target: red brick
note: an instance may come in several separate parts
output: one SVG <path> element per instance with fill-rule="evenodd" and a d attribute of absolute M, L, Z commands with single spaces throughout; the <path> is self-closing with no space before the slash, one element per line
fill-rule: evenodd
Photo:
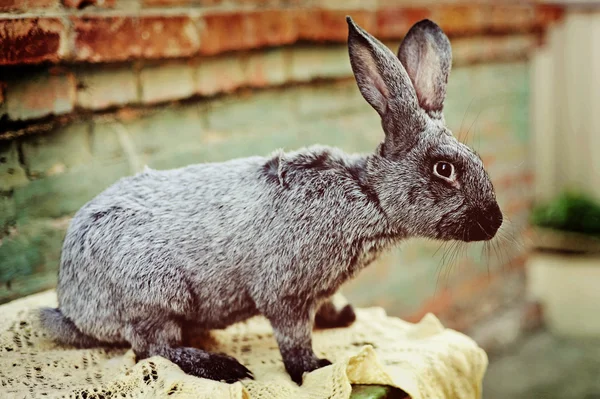
<path fill-rule="evenodd" d="M 24 18 L 22 19 L 6 19 L 0 20 L 0 65 L 8 65 L 38 63 L 44 61 L 51 61 L 55 62 L 59 60 L 63 54 L 61 45 L 64 40 L 65 25 L 57 18 Z"/>
<path fill-rule="evenodd" d="M 5 109 L 10 119 L 15 120 L 23 120 L 39 118 L 51 114 L 59 115 L 71 112 L 73 110 L 75 99 L 75 80 L 73 75 L 69 73 L 41 73 L 37 75 L 30 75 L 23 79 L 18 81 L 11 81 L 7 84 Z"/>
<path fill-rule="evenodd" d="M 492 32 L 505 33 L 528 32 L 547 25 L 547 24 L 560 18 L 562 11 L 556 7 L 542 7 L 513 4 L 509 5 L 477 4 L 465 4 L 444 4 L 427 8 L 392 7 L 379 9 L 377 13 L 377 32 L 380 37 L 385 39 L 402 37 L 415 22 L 425 18 L 431 19 L 441 26 L 448 35 L 452 36 Z"/>
<path fill-rule="evenodd" d="M 478 5 L 446 5 L 433 8 L 429 17 L 438 24 L 448 35 L 453 36 L 480 33 L 491 24 L 486 24 L 487 19 L 491 18 L 489 14 L 489 7 Z"/>
<path fill-rule="evenodd" d="M 373 12 L 365 10 L 320 10 L 316 12 L 310 12 L 304 16 L 300 16 L 298 26 L 299 35 L 300 39 L 319 41 L 327 41 L 346 42 L 348 35 L 348 26 L 345 17 L 349 14 L 357 24 L 372 34 L 377 35 L 376 28 L 376 16 Z M 307 20 L 306 16 L 310 17 Z"/>
<path fill-rule="evenodd" d="M 195 92 L 204 96 L 208 96 L 223 92 L 231 92 L 243 86 L 247 83 L 244 69 L 239 57 L 235 56 L 227 56 L 223 57 L 212 57 L 200 60 L 196 73 Z M 255 70 L 261 66 L 256 66 L 252 56 L 248 63 L 248 67 L 249 73 L 253 76 L 260 73 Z M 251 83 L 256 84 L 258 79 L 254 79 Z M 260 55 L 255 56 L 260 58 Z"/>
<path fill-rule="evenodd" d="M 347 37 L 347 25 L 344 17 L 350 12 L 340 10 L 298 9 L 286 10 L 263 10 L 247 12 L 224 12 L 209 14 L 204 17 L 204 24 L 201 34 L 201 54 L 215 54 L 220 52 L 274 46 L 293 43 L 300 39 L 314 41 L 329 41 L 344 42 Z M 356 22 L 369 31 L 373 31 L 376 26 L 375 16 L 372 12 L 364 10 L 358 10 L 351 13 Z"/>
<path fill-rule="evenodd" d="M 316 7 L 275 7 L 250 10 L 238 8 L 236 12 L 211 11 L 198 21 L 187 15 L 147 16 L 71 16 L 73 25 L 74 59 L 78 61 L 105 62 L 144 58 L 168 58 L 187 57 L 199 53 L 208 54 L 290 44 L 300 40 L 314 41 L 345 42 L 347 37 L 346 15 L 350 15 L 367 30 L 382 39 L 400 39 L 413 24 L 424 18 L 432 18 L 450 35 L 541 31 L 546 26 L 562 17 L 563 9 L 555 6 L 535 6 L 479 4 L 446 4 L 428 7 L 410 7 L 381 2 L 385 7 L 375 11 L 364 9 L 324 9 Z M 65 27 L 58 18 L 0 20 L 0 64 L 22 64 L 65 60 L 71 54 L 66 54 Z M 105 7 L 115 6 L 116 0 L 13 0 L 3 3 L 3 7 L 52 7 L 62 2 L 67 7 L 82 7 L 89 4 Z M 220 0 L 142 0 L 144 6 L 152 7 L 220 4 Z M 278 1 L 253 1 L 242 1 L 250 5 L 279 5 Z M 199 33 L 196 21 L 201 28 Z"/>
<path fill-rule="evenodd" d="M 246 67 L 247 81 L 248 85 L 255 87 L 262 87 L 283 84 L 286 80 L 286 65 L 284 52 L 280 49 L 274 49 L 272 50 L 257 52 L 248 57 Z"/>
<path fill-rule="evenodd" d="M 269 10 L 265 11 L 237 12 L 232 13 L 227 12 L 212 14 L 205 16 L 200 40 L 201 44 L 201 53 L 206 54 L 213 54 L 227 51 L 257 48 L 269 45 L 275 45 L 291 43 L 296 40 L 295 26 L 289 12 L 282 10 Z"/>
<path fill-rule="evenodd" d="M 59 0 L 1 0 L 0 8 L 0 12 L 9 11 L 27 11 L 32 9 L 41 8 L 53 8 L 58 6 Z"/>
<path fill-rule="evenodd" d="M 186 98 L 193 95 L 195 86 L 193 69 L 188 63 L 172 63 L 146 67 L 140 71 L 141 99 L 144 103 L 155 103 Z"/>
<path fill-rule="evenodd" d="M 234 0 L 236 4 L 236 5 L 240 6 L 249 5 L 257 6 L 274 5 L 280 5 L 286 0 Z M 211 3 L 211 1 L 209 0 L 203 0 L 204 3 Z M 302 0 L 298 1 L 302 2 Z"/>
<path fill-rule="evenodd" d="M 426 8 L 385 8 L 377 11 L 376 16 L 377 32 L 377 36 L 383 39 L 395 39 L 403 37 L 414 23 L 426 18 L 430 18 L 430 11 Z"/>
<path fill-rule="evenodd" d="M 245 15 L 244 22 L 246 34 L 245 39 L 246 48 L 254 48 L 294 43 L 298 37 L 297 27 L 294 21 L 292 12 L 283 10 L 266 10 L 264 11 L 250 12 Z"/>
<path fill-rule="evenodd" d="M 81 9 L 89 6 L 93 6 L 103 8 L 113 8 L 116 4 L 116 0 L 61 0 L 64 7 L 70 8 L 74 8 Z"/>
<path fill-rule="evenodd" d="M 533 30 L 535 26 L 535 8 L 528 6 L 491 6 L 485 13 L 485 21 L 484 23 L 490 31 L 502 33 L 507 32 L 525 32 Z"/>
<path fill-rule="evenodd" d="M 142 0 L 142 6 L 147 7 L 159 7 L 195 5 L 206 6 L 214 6 L 223 3 L 223 0 Z"/>
<path fill-rule="evenodd" d="M 249 41 L 247 41 L 246 14 L 242 13 L 220 13 L 207 15 L 203 19 L 203 24 L 200 33 L 201 53 L 206 55 L 215 54 L 227 51 L 245 49 L 250 48 Z"/>
<path fill-rule="evenodd" d="M 192 55 L 197 52 L 199 45 L 197 32 L 194 21 L 190 17 L 184 16 L 156 17 L 111 17 L 95 16 L 93 17 L 72 17 L 75 34 L 75 59 L 82 61 L 100 62 L 117 61 L 138 58 L 157 58 L 184 57 Z"/>
<path fill-rule="evenodd" d="M 103 65 L 98 68 L 82 68 L 76 75 L 78 83 L 77 105 L 86 109 L 103 109 L 138 102 L 137 94 L 138 88 L 136 76 L 133 70 L 130 66 L 109 67 Z"/>

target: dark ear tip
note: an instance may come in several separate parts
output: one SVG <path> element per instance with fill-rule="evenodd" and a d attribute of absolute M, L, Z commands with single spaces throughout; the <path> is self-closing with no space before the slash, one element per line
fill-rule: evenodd
<path fill-rule="evenodd" d="M 355 22 L 353 21 L 352 17 L 348 15 L 347 17 L 346 15 L 346 21 L 348 25 L 350 31 L 355 31 L 357 30 L 357 26 Z"/>
<path fill-rule="evenodd" d="M 441 32 L 442 30 L 438 24 L 429 19 L 424 19 L 412 25 L 414 29 L 415 28 L 421 29 L 427 31 L 439 31 Z"/>
<path fill-rule="evenodd" d="M 346 16 L 346 19 L 348 26 L 349 37 L 362 36 L 361 29 L 352 18 L 350 15 Z"/>

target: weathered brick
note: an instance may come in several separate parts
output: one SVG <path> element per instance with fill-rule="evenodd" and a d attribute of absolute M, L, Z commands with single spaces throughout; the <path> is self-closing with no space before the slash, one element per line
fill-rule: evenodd
<path fill-rule="evenodd" d="M 63 5 L 68 8 L 74 8 L 81 9 L 89 6 L 93 6 L 101 8 L 113 8 L 116 4 L 117 0 L 62 0 Z"/>
<path fill-rule="evenodd" d="M 136 120 L 131 121 L 123 124 L 129 136 L 132 146 L 137 154 L 146 162 L 153 166 L 151 159 L 154 155 L 158 155 L 162 152 L 172 151 L 175 152 L 181 149 L 199 144 L 204 128 L 196 106 L 186 106 L 184 107 L 173 107 L 164 109 Z"/>
<path fill-rule="evenodd" d="M 380 38 L 401 38 L 413 24 L 421 19 L 428 18 L 433 20 L 442 27 L 449 36 L 495 32 L 504 33 L 529 32 L 547 24 L 559 18 L 560 14 L 555 8 L 531 5 L 479 3 L 469 4 L 462 4 L 440 4 L 428 7 L 412 7 L 387 5 L 377 10 L 377 33 Z"/>
<path fill-rule="evenodd" d="M 536 37 L 533 33 L 526 35 L 515 35 L 500 37 L 480 37 L 464 38 L 453 40 L 452 46 L 453 54 L 453 66 L 458 66 L 467 64 L 491 62 L 512 61 L 512 60 L 525 59 L 531 52 L 535 45 Z"/>
<path fill-rule="evenodd" d="M 317 48 L 311 47 L 303 47 L 291 49 L 289 53 L 291 61 L 290 76 L 290 80 L 295 81 L 309 81 L 318 78 L 340 78 L 353 76 L 348 56 L 348 49 L 344 46 L 331 46 L 329 47 L 321 47 Z"/>
<path fill-rule="evenodd" d="M 243 68 L 240 57 L 236 55 L 214 57 L 201 59 L 196 70 L 196 75 L 195 92 L 201 95 L 209 96 L 222 92 L 230 92 L 246 84 L 246 74 Z M 254 72 L 257 68 L 255 65 Z"/>
<path fill-rule="evenodd" d="M 284 84 L 286 80 L 286 61 L 284 52 L 280 49 L 274 49 L 265 51 L 258 53 L 254 53 L 249 56 L 246 66 L 247 82 L 250 86 L 259 87 Z"/>
<path fill-rule="evenodd" d="M 0 304 L 7 302 L 56 287 L 58 274 L 57 271 L 47 271 L 28 276 L 17 277 L 9 282 L 0 285 Z"/>
<path fill-rule="evenodd" d="M 55 62 L 67 55 L 66 52 L 66 29 L 64 23 L 58 18 L 22 18 L 20 19 L 4 19 L 0 20 L 0 65 L 13 65 L 20 64 L 39 63 L 43 61 L 51 61 Z"/>
<path fill-rule="evenodd" d="M 348 26 L 345 17 L 350 14 L 354 21 L 364 29 L 371 33 L 376 35 L 376 18 L 374 12 L 362 9 L 358 10 L 339 9 L 326 9 L 322 10 L 317 10 L 307 13 L 296 13 L 298 36 L 299 39 L 315 41 L 327 41 L 346 42 L 348 35 Z"/>
<path fill-rule="evenodd" d="M 89 138 L 90 132 L 90 127 L 89 123 L 74 123 L 63 127 L 60 127 L 50 132 L 29 137 L 22 142 L 22 148 L 23 158 L 29 174 L 33 176 L 50 175 L 62 173 L 68 168 L 87 163 L 91 160 L 90 142 Z"/>
<path fill-rule="evenodd" d="M 36 273 L 47 271 L 57 273 L 60 256 L 60 252 L 67 225 L 64 221 L 44 220 L 36 220 L 26 224 L 19 224 L 11 234 L 0 241 L 0 282 L 7 282 L 19 277 L 31 277 Z"/>
<path fill-rule="evenodd" d="M 404 36 L 413 24 L 430 16 L 430 12 L 428 8 L 422 7 L 409 8 L 393 7 L 384 7 L 376 11 L 376 27 L 377 35 L 380 39 L 395 38 L 400 38 Z"/>
<path fill-rule="evenodd" d="M 324 8 L 337 9 L 355 10 L 368 9 L 366 10 L 376 9 L 379 3 L 385 3 L 390 1 L 388 0 L 329 0 L 320 0 L 318 3 L 320 7 Z"/>
<path fill-rule="evenodd" d="M 433 4 L 428 7 L 379 1 L 377 10 L 372 0 L 366 3 L 355 0 L 351 3 L 329 0 L 325 3 L 294 3 L 295 7 L 284 7 L 278 2 L 248 3 L 258 7 L 250 9 L 244 4 L 234 12 L 210 10 L 198 20 L 189 15 L 141 15 L 111 16 L 103 15 L 71 16 L 74 33 L 74 54 L 70 54 L 65 26 L 61 20 L 54 17 L 7 19 L 0 22 L 0 64 L 38 63 L 42 61 L 79 60 L 96 62 L 117 61 L 140 58 L 186 57 L 197 53 L 214 54 L 230 51 L 290 44 L 299 40 L 345 42 L 347 38 L 347 29 L 344 18 L 348 13 L 364 28 L 381 38 L 401 38 L 413 23 L 426 17 L 437 21 L 450 36 L 493 32 L 506 33 L 539 31 L 562 17 L 564 12 L 561 7 L 549 5 L 488 4 L 484 3 L 466 4 Z M 6 0 L 5 9 L 16 8 L 30 9 L 23 5 L 30 4 L 34 7 L 54 7 L 59 0 Z M 97 7 L 113 7 L 117 0 L 63 0 L 66 7 L 84 7 L 92 3 Z M 145 0 L 143 6 L 199 5 L 195 0 Z M 219 0 L 199 2 L 203 6 L 222 4 Z"/>
<path fill-rule="evenodd" d="M 214 54 L 234 50 L 239 50 L 294 43 L 298 39 L 298 34 L 295 11 L 280 9 L 278 10 L 264 10 L 240 12 L 223 12 L 207 14 L 203 18 L 200 33 L 201 46 L 200 50 L 202 54 Z"/>
<path fill-rule="evenodd" d="M 362 97 L 356 83 L 352 80 L 314 86 L 304 87 L 297 90 L 297 109 L 301 117 L 307 116 L 312 119 L 319 116 L 346 113 L 352 113 L 356 111 L 369 111 L 369 107 Z"/>
<path fill-rule="evenodd" d="M 102 68 L 81 68 L 77 71 L 76 76 L 78 89 L 77 92 L 77 105 L 84 108 L 91 109 L 103 109 L 111 107 L 138 102 L 138 93 L 137 80 L 134 72 L 130 66 L 110 67 L 102 65 Z"/>
<path fill-rule="evenodd" d="M 481 31 L 482 27 L 486 26 L 486 14 L 490 13 L 489 7 L 482 5 L 478 5 L 471 7 L 465 4 L 458 4 L 454 5 L 445 5 L 430 9 L 429 18 L 435 21 L 449 35 L 458 35 L 473 34 Z"/>
<path fill-rule="evenodd" d="M 297 26 L 294 22 L 294 15 L 291 11 L 282 9 L 274 10 L 265 9 L 259 11 L 249 12 L 244 15 L 245 35 L 244 40 L 245 48 L 255 48 L 293 43 L 297 40 L 298 36 Z"/>
<path fill-rule="evenodd" d="M 297 112 L 295 106 L 293 93 L 277 90 L 243 96 L 218 102 L 210 110 L 206 115 L 210 130 L 231 130 L 240 129 L 249 130 L 253 128 L 258 130 L 277 125 L 293 123 L 297 116 Z"/>
<path fill-rule="evenodd" d="M 0 12 L 19 11 L 30 11 L 33 9 L 39 8 L 44 9 L 55 8 L 59 5 L 59 0 L 2 0 L 2 3 L 0 3 Z"/>
<path fill-rule="evenodd" d="M 191 97 L 194 93 L 195 84 L 192 66 L 187 63 L 175 63 L 165 65 L 151 66 L 144 67 L 140 73 L 141 91 L 141 100 L 145 103 L 154 103 Z"/>
<path fill-rule="evenodd" d="M 131 166 L 139 168 L 146 164 L 154 168 L 164 168 L 179 167 L 194 162 L 199 162 L 199 158 L 191 158 L 184 155 L 192 148 L 196 149 L 200 145 L 204 127 L 196 106 L 170 107 L 150 114 L 141 115 L 134 119 L 126 120 L 111 120 L 99 121 L 94 125 L 93 134 L 93 155 L 96 160 L 102 162 L 111 162 L 129 160 Z M 122 147 L 124 142 L 130 143 L 127 151 Z M 132 154 L 135 159 L 131 159 Z"/>
<path fill-rule="evenodd" d="M 489 12 L 486 12 L 485 19 L 485 23 L 490 25 L 489 29 L 493 31 L 501 33 L 508 32 L 527 32 L 532 30 L 534 26 L 536 8 L 529 5 L 524 5 L 520 6 L 496 4 L 491 6 Z"/>
<path fill-rule="evenodd" d="M 92 153 L 95 160 L 103 162 L 125 159 L 125 153 L 119 137 L 119 126 L 116 125 L 120 122 L 113 119 L 103 120 L 99 117 L 92 126 L 92 138 L 91 143 Z"/>
<path fill-rule="evenodd" d="M 194 22 L 190 16 L 167 16 L 115 17 L 99 16 L 77 17 L 73 16 L 72 19 L 75 36 L 75 58 L 80 61 L 102 62 L 124 60 L 142 57 L 148 58 L 183 57 L 196 53 L 199 47 L 198 33 Z"/>
<path fill-rule="evenodd" d="M 21 166 L 19 162 L 19 157 L 17 149 L 17 144 L 15 141 L 5 142 L 0 142 L 0 191 L 9 191 L 13 189 L 27 184 L 28 181 L 25 170 Z"/>
<path fill-rule="evenodd" d="M 72 214 L 88 201 L 122 176 L 130 174 L 130 166 L 126 161 L 106 162 L 96 161 L 78 167 L 61 174 L 55 175 L 32 181 L 27 185 L 13 190 L 17 208 L 17 220 L 22 223 L 35 218 L 58 217 Z"/>
<path fill-rule="evenodd" d="M 220 13 L 218 14 L 210 14 L 203 17 L 201 21 L 201 28 L 199 32 L 201 45 L 200 52 L 206 55 L 211 55 L 227 51 L 245 49 L 249 47 L 245 40 L 246 32 L 244 14 L 240 13 Z"/>
<path fill-rule="evenodd" d="M 10 195 L 4 194 L 0 194 L 0 238 L 4 235 L 5 230 L 8 226 L 13 224 L 16 220 L 16 207 L 14 198 Z"/>
<path fill-rule="evenodd" d="M 51 114 L 58 115 L 68 113 L 73 110 L 75 101 L 75 77 L 70 73 L 62 73 L 42 72 L 34 75 L 30 75 L 14 81 L 9 81 L 6 90 L 6 111 L 10 119 L 15 120 L 23 120 L 39 118 Z"/>
<path fill-rule="evenodd" d="M 315 144 L 320 144 L 338 147 L 350 153 L 355 152 L 373 151 L 383 138 L 383 134 L 380 122 L 376 113 L 366 108 L 364 112 L 356 112 L 345 115 L 338 115 L 327 118 L 311 116 L 307 115 L 303 117 L 291 127 L 286 128 L 298 137 L 297 144 L 301 146 L 307 146 Z"/>
<path fill-rule="evenodd" d="M 197 5 L 206 6 L 212 6 L 220 4 L 225 0 L 141 0 L 142 6 L 145 7 L 158 7 L 181 6 Z"/>

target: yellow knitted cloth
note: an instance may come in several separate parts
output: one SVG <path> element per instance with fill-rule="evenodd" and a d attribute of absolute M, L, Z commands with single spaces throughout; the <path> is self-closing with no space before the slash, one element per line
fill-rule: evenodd
<path fill-rule="evenodd" d="M 458 332 L 444 328 L 435 316 L 429 314 L 416 324 L 389 317 L 379 308 L 357 309 L 357 322 L 349 328 L 314 331 L 315 354 L 330 359 L 334 364 L 307 374 L 301 387 L 292 383 L 285 371 L 269 323 L 261 316 L 213 333 L 208 341 L 203 341 L 206 349 L 228 353 L 252 370 L 257 380 L 226 384 L 185 375 L 175 364 L 160 357 L 147 359 L 136 364 L 131 349 L 77 349 L 59 346 L 45 337 L 36 320 L 34 310 L 41 306 L 56 306 L 56 294 L 49 291 L 0 306 L 0 398 L 40 397 L 45 398 L 64 397 L 87 398 L 192 398 L 196 399 L 245 398 L 275 399 L 332 398 L 349 398 L 352 384 L 383 384 L 400 388 L 416 399 L 432 398 L 473 399 L 480 398 L 482 381 L 487 365 L 487 355 L 470 338 Z"/>

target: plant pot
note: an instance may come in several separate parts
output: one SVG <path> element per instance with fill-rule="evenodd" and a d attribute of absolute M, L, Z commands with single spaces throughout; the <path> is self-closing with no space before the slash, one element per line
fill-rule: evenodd
<path fill-rule="evenodd" d="M 600 253 L 600 238 L 580 233 L 567 231 L 562 231 L 553 229 L 537 227 L 530 228 L 531 249 L 538 251 L 554 251 L 574 253 Z"/>
<path fill-rule="evenodd" d="M 563 253 L 556 251 L 542 251 L 538 249 L 532 252 L 527 260 L 528 286 L 529 294 L 542 305 L 544 321 L 549 330 L 559 335 L 569 337 L 600 337 L 600 253 Z"/>

